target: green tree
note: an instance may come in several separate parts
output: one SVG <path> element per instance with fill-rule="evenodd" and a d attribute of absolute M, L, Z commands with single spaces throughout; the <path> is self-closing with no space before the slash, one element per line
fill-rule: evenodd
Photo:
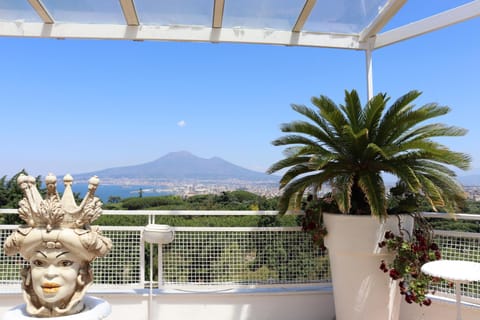
<path fill-rule="evenodd" d="M 107 203 L 112 204 L 116 204 L 120 202 L 121 201 L 121 197 L 119 196 L 109 196 L 109 199 L 108 197 Z"/>
<path fill-rule="evenodd" d="M 295 121 L 281 125 L 281 130 L 288 134 L 273 141 L 274 146 L 287 146 L 285 158 L 273 164 L 267 172 L 272 173 L 287 169 L 280 180 L 280 186 L 283 190 L 279 203 L 279 211 L 284 214 L 291 204 L 300 207 L 304 192 L 311 192 L 315 195 L 324 183 L 329 183 L 332 188 L 332 194 L 341 212 L 352 214 L 370 214 L 381 217 L 386 217 L 388 205 L 382 173 L 391 173 L 403 182 L 412 194 L 423 194 L 434 211 L 440 208 L 452 212 L 459 201 L 464 199 L 463 187 L 456 181 L 455 173 L 448 166 L 452 166 L 462 169 L 468 169 L 471 160 L 468 155 L 450 150 L 443 145 L 433 141 L 432 138 L 465 135 L 465 129 L 438 123 L 430 123 L 431 119 L 447 114 L 450 109 L 431 102 L 416 109 L 412 102 L 422 93 L 412 90 L 398 99 L 387 109 L 390 98 L 385 94 L 377 94 L 363 108 L 356 90 L 350 92 L 345 91 L 345 105 L 337 105 L 326 96 L 315 97 L 311 100 L 316 109 L 310 108 L 303 105 L 292 105 L 293 110 L 306 117 L 309 121 Z"/>
<path fill-rule="evenodd" d="M 18 178 L 21 174 L 28 175 L 26 171 L 23 169 L 12 177 L 10 180 L 6 181 L 6 177 L 2 177 L 3 188 L 2 186 L 4 196 L 2 197 L 3 201 L 0 205 L 4 208 L 18 208 L 18 202 L 22 199 L 23 195 L 22 191 L 16 182 Z"/>
<path fill-rule="evenodd" d="M 0 180 L 0 207 L 4 206 L 8 201 L 8 190 L 6 186 L 6 176 L 3 176 Z"/>
<path fill-rule="evenodd" d="M 8 182 L 5 176 L 0 179 L 0 208 L 18 208 L 18 204 L 20 200 L 24 197 L 23 193 L 20 187 L 17 182 L 18 177 L 22 174 L 29 175 L 24 168 L 21 171 L 14 175 Z M 11 224 L 22 224 L 25 222 L 16 214 L 9 215 L 5 215 L 2 223 Z M 35 178 L 36 182 L 36 186 L 42 196 L 44 197 L 46 193 L 46 189 L 41 187 L 42 185 L 42 178 L 40 175 Z M 80 194 L 78 193 L 74 193 L 74 198 L 77 203 L 81 203 Z"/>
<path fill-rule="evenodd" d="M 18 208 L 18 203 L 23 197 L 22 191 L 18 185 L 17 180 L 21 174 L 28 175 L 24 168 L 21 171 L 14 175 L 8 182 L 5 176 L 0 179 L 0 208 Z M 9 224 L 22 224 L 23 222 L 18 216 L 17 214 L 13 214 L 9 215 L 5 215 L 2 223 Z M 36 177 L 37 188 L 39 188 L 40 193 L 44 194 L 45 190 L 40 189 L 41 181 L 40 183 L 41 176 Z"/>

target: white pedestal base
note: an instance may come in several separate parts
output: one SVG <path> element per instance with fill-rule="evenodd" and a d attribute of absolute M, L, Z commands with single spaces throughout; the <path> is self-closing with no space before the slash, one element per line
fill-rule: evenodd
<path fill-rule="evenodd" d="M 65 316 L 57 317 L 43 318 L 33 317 L 27 314 L 26 311 L 25 304 L 19 305 L 11 309 L 4 314 L 2 320 L 31 320 L 35 319 L 64 320 L 98 320 L 105 319 L 111 312 L 111 308 L 110 304 L 106 301 L 98 298 L 89 296 L 85 296 L 83 299 L 86 307 L 85 310 L 77 314 Z"/>

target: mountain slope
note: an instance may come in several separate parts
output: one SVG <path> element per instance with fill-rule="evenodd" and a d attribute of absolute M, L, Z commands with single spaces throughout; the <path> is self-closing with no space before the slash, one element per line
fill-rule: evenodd
<path fill-rule="evenodd" d="M 122 179 L 120 178 L 133 179 L 184 180 L 229 180 L 234 179 L 252 181 L 278 181 L 278 177 L 268 175 L 264 173 L 249 170 L 233 164 L 217 157 L 207 159 L 198 157 L 186 151 L 168 153 L 168 154 L 154 161 L 142 164 L 130 166 L 111 168 L 93 172 L 75 175 L 76 178 L 81 179 L 96 175 L 104 179 Z"/>

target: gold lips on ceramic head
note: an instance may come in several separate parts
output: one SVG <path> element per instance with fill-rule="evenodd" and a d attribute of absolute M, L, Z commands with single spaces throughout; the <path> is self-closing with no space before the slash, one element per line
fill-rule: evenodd
<path fill-rule="evenodd" d="M 59 290 L 61 286 L 59 284 L 51 282 L 45 282 L 47 283 L 43 283 L 42 286 L 41 286 L 44 293 L 49 293 L 49 294 L 53 293 L 57 293 Z"/>
<path fill-rule="evenodd" d="M 22 271 L 22 287 L 28 315 L 35 317 L 53 317 L 77 314 L 85 308 L 83 299 L 87 289 L 93 281 L 93 277 L 90 265 L 96 258 L 104 256 L 110 251 L 112 245 L 111 240 L 102 235 L 99 227 L 91 224 L 102 214 L 102 204 L 99 198 L 94 195 L 99 182 L 98 177 L 92 177 L 89 181 L 88 191 L 81 203 L 77 205 L 72 189 L 73 178 L 69 175 L 64 176 L 64 192 L 61 199 L 56 189 L 57 178 L 50 173 L 45 180 L 47 187 L 47 193 L 44 199 L 39 191 L 35 178 L 31 176 L 19 175 L 17 182 L 23 193 L 23 197 L 19 202 L 18 216 L 27 224 L 21 226 L 5 240 L 3 247 L 6 255 L 14 255 L 18 253 L 29 262 L 29 268 Z M 53 266 L 55 270 L 47 270 Z"/>

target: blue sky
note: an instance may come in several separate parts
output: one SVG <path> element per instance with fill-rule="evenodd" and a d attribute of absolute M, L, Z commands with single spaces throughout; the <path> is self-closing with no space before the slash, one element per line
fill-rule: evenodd
<path fill-rule="evenodd" d="M 170 152 L 184 150 L 205 158 L 217 156 L 241 166 L 263 172 L 274 162 L 282 158 L 282 148 L 272 146 L 270 142 L 281 135 L 279 124 L 300 118 L 289 108 L 292 103 L 309 105 L 310 97 L 324 94 L 341 104 L 344 90 L 357 89 L 365 102 L 365 57 L 363 52 L 342 50 L 235 44 L 70 40 L 0 38 L 0 93 L 2 151 L 0 176 L 14 174 L 24 167 L 32 175 L 79 173 L 152 161 Z M 437 121 L 468 128 L 469 133 L 464 137 L 441 140 L 454 150 L 469 153 L 473 158 L 472 167 L 480 169 L 480 103 L 478 98 L 480 70 L 480 20 L 479 18 L 378 50 L 373 53 L 374 92 L 387 92 L 393 100 L 412 89 L 424 92 L 416 104 L 435 102 L 452 107 L 452 112 Z M 394 24 L 417 18 L 426 7 L 417 1 L 415 5 L 406 5 Z M 443 6 L 443 1 L 427 1 L 432 5 Z"/>

